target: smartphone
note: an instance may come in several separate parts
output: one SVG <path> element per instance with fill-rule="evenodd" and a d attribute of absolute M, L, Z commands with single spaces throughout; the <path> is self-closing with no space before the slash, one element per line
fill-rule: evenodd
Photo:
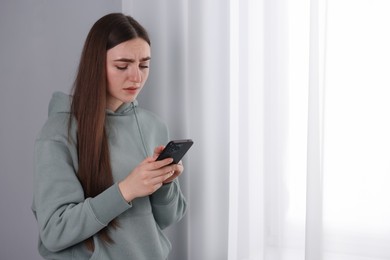
<path fill-rule="evenodd" d="M 193 141 L 190 139 L 185 139 L 183 140 L 173 140 L 168 143 L 164 149 L 160 154 L 156 160 L 162 160 L 168 158 L 172 158 L 173 160 L 172 164 L 176 164 L 180 162 L 180 161 L 193 144 Z"/>

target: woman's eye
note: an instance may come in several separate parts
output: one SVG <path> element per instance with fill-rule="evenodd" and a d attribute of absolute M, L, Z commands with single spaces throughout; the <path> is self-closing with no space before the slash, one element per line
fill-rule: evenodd
<path fill-rule="evenodd" d="M 127 66 L 117 66 L 115 67 L 119 70 L 125 70 L 129 67 Z"/>

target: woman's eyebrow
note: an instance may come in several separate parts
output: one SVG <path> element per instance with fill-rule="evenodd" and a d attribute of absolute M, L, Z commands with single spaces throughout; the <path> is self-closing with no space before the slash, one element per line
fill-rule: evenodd
<path fill-rule="evenodd" d="M 116 61 L 125 62 L 132 63 L 136 61 L 133 59 L 124 58 L 120 58 L 118 59 L 113 60 Z M 151 59 L 152 58 L 148 56 L 148 57 L 141 58 L 140 61 L 143 62 L 147 61 Z"/>

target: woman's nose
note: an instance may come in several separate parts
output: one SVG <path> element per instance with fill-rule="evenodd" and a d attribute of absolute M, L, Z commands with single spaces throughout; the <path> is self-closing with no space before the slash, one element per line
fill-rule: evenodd
<path fill-rule="evenodd" d="M 138 67 L 134 66 L 132 66 L 132 67 L 129 71 L 129 79 L 134 82 L 140 83 L 142 80 L 141 72 L 140 71 Z"/>

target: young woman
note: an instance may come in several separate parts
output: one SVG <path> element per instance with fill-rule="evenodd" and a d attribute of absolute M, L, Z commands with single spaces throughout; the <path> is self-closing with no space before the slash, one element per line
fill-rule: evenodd
<path fill-rule="evenodd" d="M 88 34 L 82 53 L 72 96 L 61 93 L 54 93 L 49 105 L 49 117 L 36 140 L 34 164 L 34 195 L 32 208 L 38 223 L 39 231 L 39 252 L 46 259 L 134 259 L 139 260 L 166 259 L 172 246 L 161 230 L 180 220 L 186 211 L 186 204 L 177 179 L 184 169 L 181 164 L 172 164 L 172 159 L 155 160 L 168 140 L 167 128 L 161 120 L 153 114 L 139 107 L 136 100 L 148 77 L 151 54 L 149 37 L 144 28 L 132 18 L 119 13 L 105 15 L 95 23 Z"/>

